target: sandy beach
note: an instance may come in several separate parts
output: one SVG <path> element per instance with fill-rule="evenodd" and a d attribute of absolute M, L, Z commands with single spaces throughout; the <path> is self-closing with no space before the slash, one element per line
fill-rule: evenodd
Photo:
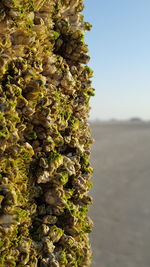
<path fill-rule="evenodd" d="M 94 199 L 94 204 L 90 208 L 89 213 L 94 222 L 94 226 L 93 231 L 90 235 L 93 252 L 93 262 L 92 267 L 150 267 L 150 123 L 138 122 L 129 122 L 123 123 L 119 122 L 91 123 L 91 133 L 96 142 L 92 145 L 91 164 L 95 169 L 92 180 L 94 185 L 90 192 Z"/>

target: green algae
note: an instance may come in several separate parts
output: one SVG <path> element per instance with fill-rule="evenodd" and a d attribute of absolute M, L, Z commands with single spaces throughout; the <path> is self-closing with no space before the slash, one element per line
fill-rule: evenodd
<path fill-rule="evenodd" d="M 87 123 L 90 96 L 94 96 L 94 90 L 91 86 L 90 78 L 94 75 L 92 71 L 87 65 L 89 59 L 87 46 L 84 41 L 84 33 L 91 28 L 90 24 L 83 21 L 85 17 L 80 13 L 83 8 L 83 1 L 76 1 L 24 0 L 3 0 L 0 4 L 0 27 L 1 31 L 0 42 L 0 97 L 3 97 L 0 101 L 0 184 L 1 188 L 0 199 L 0 210 L 2 214 L 0 218 L 0 267 L 23 266 L 35 267 L 40 266 L 64 266 L 68 267 L 75 266 L 90 266 L 91 252 L 88 236 L 92 226 L 86 215 L 91 201 L 87 194 L 92 184 L 90 180 L 93 171 L 89 161 L 89 149 L 92 142 Z M 9 23 L 5 23 L 8 18 Z"/>
<path fill-rule="evenodd" d="M 60 175 L 59 179 L 62 185 L 66 184 L 68 182 L 69 176 L 67 171 L 62 171 L 60 174 Z"/>
<path fill-rule="evenodd" d="M 4 241 L 2 240 L 0 240 L 0 248 L 3 247 L 4 243 Z"/>

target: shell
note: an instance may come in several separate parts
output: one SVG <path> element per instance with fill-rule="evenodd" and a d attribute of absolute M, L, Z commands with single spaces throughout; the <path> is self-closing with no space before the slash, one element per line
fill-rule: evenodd
<path fill-rule="evenodd" d="M 53 242 L 48 238 L 50 237 L 45 237 L 43 238 L 44 244 L 44 252 L 50 254 L 48 253 L 52 253 L 54 251 L 55 245 L 54 247 Z"/>
<path fill-rule="evenodd" d="M 57 220 L 57 217 L 55 216 L 47 215 L 43 217 L 43 223 L 48 224 L 56 224 Z"/>
<path fill-rule="evenodd" d="M 51 177 L 49 171 L 45 171 L 40 175 L 38 176 L 37 181 L 38 184 L 42 183 L 46 183 L 50 181 L 51 179 Z"/>
<path fill-rule="evenodd" d="M 65 200 L 64 202 L 63 195 L 64 197 L 64 192 L 62 188 L 53 188 L 55 189 L 48 190 L 45 194 L 45 199 L 46 203 L 50 204 L 49 205 L 61 207 L 62 206 L 64 206 Z"/>

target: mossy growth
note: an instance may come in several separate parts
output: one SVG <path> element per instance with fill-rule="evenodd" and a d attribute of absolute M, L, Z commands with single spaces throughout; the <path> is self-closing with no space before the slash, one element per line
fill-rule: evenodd
<path fill-rule="evenodd" d="M 79 129 L 80 125 L 80 120 L 76 118 L 73 118 L 69 120 L 69 125 L 71 129 L 71 130 L 76 131 Z"/>
<path fill-rule="evenodd" d="M 61 171 L 60 175 L 59 176 L 59 181 L 60 181 L 62 185 L 64 185 L 68 182 L 69 176 L 68 172 L 66 171 Z"/>
<path fill-rule="evenodd" d="M 54 152 L 50 152 L 48 155 L 48 161 L 50 165 L 50 166 L 54 166 L 54 164 L 57 169 L 61 164 L 63 161 L 63 156 L 59 153 L 53 151 Z"/>
<path fill-rule="evenodd" d="M 91 25 L 84 21 L 84 17 L 81 13 L 84 6 L 82 0 L 72 1 L 65 0 L 61 1 L 47 0 L 2 0 L 0 4 L 0 130 L 0 267 L 38 267 L 58 266 L 69 267 L 89 267 L 91 263 L 91 250 L 88 235 L 93 225 L 87 216 L 88 206 L 91 202 L 88 192 L 91 185 L 90 180 L 93 170 L 90 166 L 89 157 L 91 138 L 87 119 L 89 115 L 89 98 L 94 95 L 94 90 L 91 86 L 92 71 L 87 65 L 89 59 L 87 46 L 84 40 L 85 31 L 90 29 Z"/>
<path fill-rule="evenodd" d="M 7 127 L 6 121 L 3 113 L 1 111 L 0 113 L 0 138 L 3 138 L 8 139 L 10 135 L 10 133 Z"/>

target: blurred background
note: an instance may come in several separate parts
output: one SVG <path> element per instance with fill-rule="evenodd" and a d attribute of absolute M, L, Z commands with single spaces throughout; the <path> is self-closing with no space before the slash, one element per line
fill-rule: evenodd
<path fill-rule="evenodd" d="M 95 141 L 91 149 L 91 164 L 94 169 L 93 178 L 92 176 L 93 187 L 90 192 L 94 199 L 94 203 L 90 208 L 89 214 L 92 218 L 94 222 L 94 226 L 93 231 L 90 235 L 93 252 L 93 262 L 92 267 L 150 267 L 150 255 L 149 251 L 150 245 L 150 103 L 150 36 L 149 32 L 150 26 L 150 0 L 102 0 L 85 0 L 84 16 L 86 21 L 90 22 L 93 26 L 92 30 L 86 34 L 85 40 L 89 47 L 89 54 L 91 58 L 89 65 L 94 71 L 93 86 L 95 89 L 95 97 L 91 97 L 91 108 L 89 120 L 92 135 Z"/>

